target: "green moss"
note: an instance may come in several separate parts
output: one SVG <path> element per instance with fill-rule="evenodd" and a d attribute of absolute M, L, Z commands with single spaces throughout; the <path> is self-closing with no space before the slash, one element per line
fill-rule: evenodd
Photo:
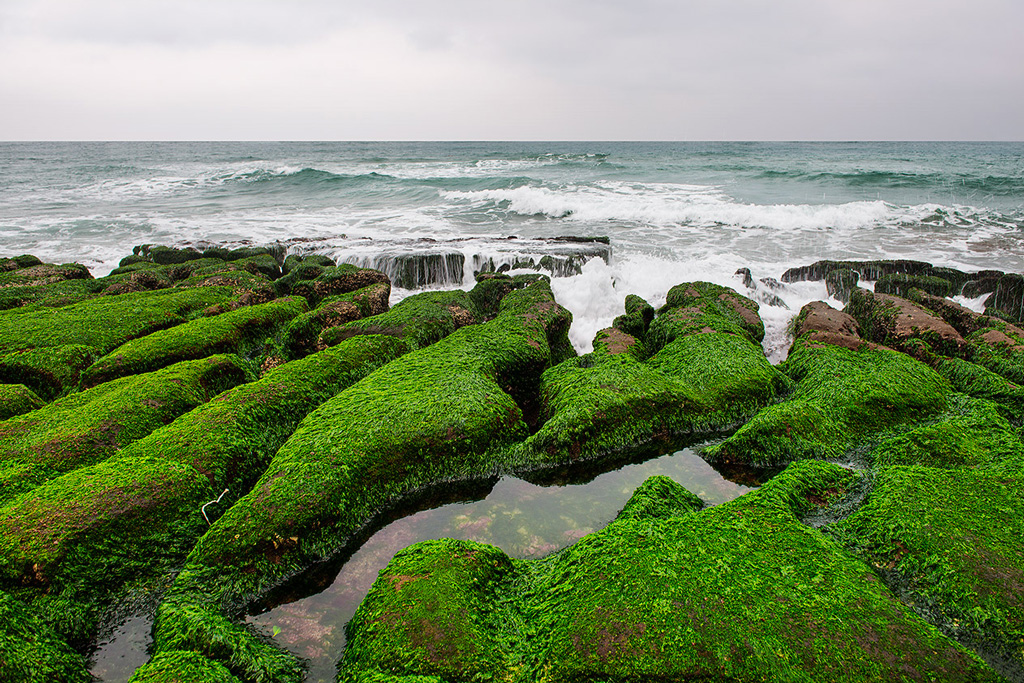
<path fill-rule="evenodd" d="M 997 409 L 996 405 L 987 401 L 960 398 L 951 402 L 950 410 L 939 418 L 884 440 L 869 454 L 869 461 L 876 467 L 887 467 L 895 465 L 923 465 L 948 469 L 957 469 L 965 467 L 996 469 L 1012 473 L 1024 469 L 1024 444 L 1019 439 L 1016 431 Z"/>
<path fill-rule="evenodd" d="M 500 315 L 489 323 L 464 327 L 439 342 L 396 359 L 334 397 L 308 416 L 278 452 L 256 487 L 223 515 L 196 545 L 185 568 L 161 605 L 156 631 L 156 651 L 197 648 L 221 660 L 232 659 L 251 679 L 290 680 L 296 665 L 291 657 L 261 643 L 251 632 L 232 623 L 223 610 L 262 591 L 285 576 L 336 551 L 378 512 L 421 488 L 455 480 L 482 477 L 513 466 L 504 447 L 529 433 L 515 397 L 530 396 L 549 361 L 550 340 L 566 336 L 569 315 L 555 303 L 547 282 L 539 282 L 505 297 Z"/>
<path fill-rule="evenodd" d="M 673 300 L 679 301 L 684 293 L 702 290 L 710 302 L 707 312 L 700 314 L 701 326 L 717 325 L 737 333 L 696 333 L 690 322 L 677 326 L 675 319 L 661 329 L 672 329 L 673 339 L 645 363 L 639 360 L 645 353 L 636 351 L 633 338 L 614 328 L 597 335 L 594 353 L 568 360 L 545 372 L 542 378 L 540 398 L 542 427 L 522 446 L 527 458 L 543 464 L 604 457 L 650 442 L 721 430 L 773 400 L 789 389 L 791 382 L 768 362 L 760 346 L 751 342 L 748 333 L 732 322 L 737 315 L 730 306 L 729 318 L 718 315 L 718 305 L 740 295 L 728 295 L 723 288 L 697 283 L 691 290 L 687 284 L 675 287 Z M 662 316 L 696 310 L 697 307 L 669 309 Z M 641 300 L 632 302 L 635 310 L 643 311 Z M 652 336 L 659 323 L 660 317 L 651 324 Z"/>
<path fill-rule="evenodd" d="M 99 358 L 101 354 L 94 347 L 73 344 L 62 346 L 18 351 L 0 357 L 0 381 L 24 384 L 47 402 L 78 389 L 81 372 Z"/>
<path fill-rule="evenodd" d="M 5 272 L 38 265 L 42 265 L 42 261 L 37 257 L 32 255 L 25 254 L 20 256 L 0 258 L 0 272 Z"/>
<path fill-rule="evenodd" d="M 0 311 L 8 311 L 12 313 L 28 312 L 44 308 L 58 308 L 94 298 L 109 284 L 106 280 L 74 279 L 49 284 L 20 286 L 10 286 L 0 289 Z"/>
<path fill-rule="evenodd" d="M 172 290 L 128 294 L 112 297 L 101 297 L 61 308 L 37 310 L 18 314 L 7 312 L 0 313 L 0 353 L 6 354 L 24 349 L 78 345 L 91 346 L 104 353 L 128 341 L 183 322 L 187 314 L 214 304 L 229 301 L 232 296 L 230 290 L 222 287 L 207 287 L 188 291 Z"/>
<path fill-rule="evenodd" d="M 22 384 L 0 384 L 0 421 L 30 412 L 46 405 L 36 394 Z"/>
<path fill-rule="evenodd" d="M 228 388 L 245 380 L 245 372 L 238 357 L 216 356 L 204 360 L 184 362 L 157 372 L 116 380 L 87 391 L 70 395 L 35 411 L 0 423 L 0 462 L 41 463 L 62 472 L 103 460 L 133 441 L 142 437 Z"/>
<path fill-rule="evenodd" d="M 163 246 L 154 246 L 144 250 L 144 254 L 155 263 L 162 265 L 177 264 L 202 258 L 204 256 L 198 251 L 191 248 L 180 249 Z"/>
<path fill-rule="evenodd" d="M 939 413 L 945 409 L 950 386 L 939 374 L 909 356 L 886 349 L 864 349 L 856 351 L 832 345 L 819 345 L 802 338 L 796 341 L 782 369 L 797 383 L 789 401 L 762 410 L 724 442 L 705 451 L 708 459 L 771 465 L 808 457 L 838 457 L 860 436 Z"/>
<path fill-rule="evenodd" d="M 51 683 L 58 680 L 64 683 L 90 683 L 94 680 L 87 670 L 85 658 L 76 652 L 60 639 L 46 623 L 25 604 L 0 591 L 0 680 L 16 683 Z"/>
<path fill-rule="evenodd" d="M 38 586 L 44 594 L 59 595 L 83 604 L 101 603 L 127 581 L 152 575 L 159 569 L 167 570 L 187 552 L 186 539 L 194 538 L 205 525 L 198 508 L 210 498 L 209 482 L 193 467 L 157 458 L 135 458 L 104 462 L 65 474 L 9 501 L 0 510 L 0 577 L 6 585 Z"/>
<path fill-rule="evenodd" d="M 337 265 L 335 261 L 329 257 L 319 254 L 289 254 L 285 259 L 282 268 L 284 274 L 287 274 L 301 266 L 306 265 L 313 265 L 323 267 L 333 267 Z"/>
<path fill-rule="evenodd" d="M 821 504 L 850 484 L 850 473 L 824 463 L 806 462 L 791 466 L 770 485 L 724 505 L 699 511 L 686 493 L 674 494 L 664 481 L 643 486 L 616 521 L 549 559 L 528 562 L 511 561 L 495 548 L 456 541 L 425 541 L 398 554 L 381 574 L 347 628 L 348 641 L 338 680 L 395 680 L 387 677 L 435 676 L 447 682 L 481 680 L 504 674 L 512 680 L 569 681 L 763 680 L 768 681 L 819 680 L 867 681 L 894 680 L 994 681 L 999 678 L 981 662 L 904 607 L 864 564 L 847 556 L 830 538 L 801 524 L 798 515 Z"/>
<path fill-rule="evenodd" d="M 669 290 L 666 303 L 658 312 L 658 317 L 651 323 L 644 341 L 650 353 L 655 353 L 676 338 L 702 332 L 724 332 L 744 337 L 755 343 L 760 343 L 764 336 L 764 326 L 757 313 L 759 305 L 729 288 L 705 282 L 692 282 L 678 285 Z"/>
<path fill-rule="evenodd" d="M 211 519 L 227 508 L 251 485 L 305 416 L 331 397 L 404 353 L 406 348 L 402 341 L 389 337 L 368 335 L 355 338 L 304 359 L 284 364 L 268 372 L 259 380 L 232 388 L 218 395 L 216 400 L 205 403 L 118 453 L 117 458 L 155 457 L 190 465 L 207 476 L 215 493 L 228 486 L 235 493 L 220 505 L 210 508 Z"/>
<path fill-rule="evenodd" d="M 625 299 L 625 315 L 616 317 L 613 323 L 613 327 L 642 341 L 644 340 L 648 329 L 654 318 L 655 312 L 653 307 L 645 300 L 638 296 L 630 294 Z"/>
<path fill-rule="evenodd" d="M 317 309 L 298 316 L 290 322 L 284 334 L 283 346 L 290 358 L 300 358 L 316 350 L 319 337 L 325 330 L 355 320 L 384 313 L 389 310 L 390 285 L 386 283 L 377 283 L 353 292 L 327 297 L 322 301 Z"/>
<path fill-rule="evenodd" d="M 995 320 L 989 319 L 990 326 L 979 329 L 965 338 L 971 349 L 970 360 L 1016 384 L 1024 384 L 1024 337 L 1020 334 L 1018 329 Z"/>
<path fill-rule="evenodd" d="M 92 279 L 92 275 L 85 266 L 76 263 L 60 264 L 40 264 L 7 271 L 0 271 L 0 288 L 46 285 L 68 280 L 83 279 Z"/>
<path fill-rule="evenodd" d="M 922 340 L 927 344 L 927 351 L 946 356 L 962 356 L 965 352 L 965 342 L 955 329 L 939 317 L 907 300 L 884 294 L 875 294 L 863 289 L 855 289 L 844 311 L 853 316 L 859 324 L 864 338 L 882 344 L 913 354 L 918 354 Z"/>
<path fill-rule="evenodd" d="M 688 388 L 693 396 L 710 410 L 724 415 L 722 422 L 742 417 L 789 391 L 793 383 L 768 362 L 761 347 L 752 343 L 745 337 L 721 333 L 705 333 L 691 335 L 675 339 L 647 361 L 649 366 L 678 381 Z"/>
<path fill-rule="evenodd" d="M 840 301 L 845 302 L 849 301 L 851 294 L 857 287 L 859 279 L 859 273 L 853 270 L 842 268 L 837 268 L 826 273 L 824 278 L 828 295 Z"/>
<path fill-rule="evenodd" d="M 241 305 L 250 305 L 268 302 L 276 298 L 277 294 L 273 283 L 264 276 L 243 270 L 226 270 L 220 267 L 199 269 L 175 285 L 176 289 L 210 288 L 214 287 L 219 288 L 226 287 L 231 289 L 233 298 L 238 300 Z"/>
<path fill-rule="evenodd" d="M 852 516 L 833 526 L 834 533 L 846 546 L 883 571 L 912 604 L 931 615 L 946 628 L 959 635 L 997 643 L 1019 667 L 1024 661 L 1024 550 L 1020 541 L 1024 536 L 1024 481 L 1020 476 L 966 469 L 955 471 L 916 466 L 894 467 L 880 472 L 867 502 Z"/>
<path fill-rule="evenodd" d="M 327 329 L 319 337 L 318 346 L 328 347 L 353 336 L 364 334 L 384 334 L 399 337 L 414 349 L 430 345 L 447 336 L 462 326 L 475 324 L 478 320 L 472 298 L 462 290 L 424 292 L 405 298 L 387 312 Z"/>
<path fill-rule="evenodd" d="M 948 297 L 956 293 L 953 289 L 953 284 L 945 278 L 934 276 L 919 276 L 900 274 L 884 275 L 876 281 L 874 288 L 875 292 L 894 295 L 906 298 L 912 289 L 916 288 L 934 296 L 943 297 Z"/>
<path fill-rule="evenodd" d="M 657 438 L 666 439 L 691 432 L 701 416 L 707 412 L 692 390 L 639 361 L 630 353 L 613 354 L 595 352 L 562 363 L 546 371 L 541 378 L 540 397 L 542 427 L 522 445 L 529 455 L 524 457 L 537 463 L 553 464 L 614 454 Z"/>
<path fill-rule="evenodd" d="M 1024 389 L 993 372 L 973 363 L 959 359 L 943 359 L 933 367 L 948 380 L 956 391 L 995 402 L 1005 407 L 1009 415 L 1018 422 L 1024 419 Z"/>
<path fill-rule="evenodd" d="M 178 362 L 202 358 L 219 353 L 235 353 L 248 358 L 259 356 L 267 336 L 271 337 L 289 321 L 306 311 L 308 307 L 302 298 L 283 298 L 266 304 L 242 308 L 211 317 L 199 318 L 166 330 L 161 330 L 126 343 L 100 359 L 82 373 L 82 386 L 88 388 L 117 378 L 156 370 Z"/>
<path fill-rule="evenodd" d="M 198 653 L 190 651 L 173 651 L 156 655 L 151 661 L 137 670 L 128 683 L 241 683 L 226 667 L 205 657 Z"/>
<path fill-rule="evenodd" d="M 302 266 L 294 270 L 274 283 L 279 293 L 284 294 L 288 293 L 304 296 L 314 308 L 324 299 L 330 296 L 355 291 L 376 283 L 390 283 L 386 275 L 376 270 L 359 268 L 350 264 L 342 264 L 336 267 Z"/>
<path fill-rule="evenodd" d="M 501 300 L 510 292 L 522 286 L 506 274 L 498 274 L 489 273 L 477 275 L 477 283 L 469 293 L 474 305 L 475 309 L 484 319 L 489 320 L 496 316 L 499 310 Z"/>

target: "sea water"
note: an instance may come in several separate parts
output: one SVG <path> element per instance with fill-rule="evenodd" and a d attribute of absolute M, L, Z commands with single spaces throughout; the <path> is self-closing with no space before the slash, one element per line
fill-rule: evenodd
<path fill-rule="evenodd" d="M 1024 266 L 1024 143 L 506 143 L 130 143 L 0 143 L 0 256 L 31 253 L 49 262 L 80 261 L 97 276 L 105 275 L 136 245 L 260 244 L 281 241 L 294 251 L 316 251 L 352 263 L 371 264 L 394 254 L 462 253 L 467 264 L 461 273 L 443 273 L 431 288 L 472 287 L 474 264 L 492 257 L 508 264 L 531 238 L 571 235 L 610 237 L 612 258 L 590 260 L 580 274 L 553 280 L 555 295 L 575 316 L 570 338 L 580 352 L 589 350 L 594 334 L 623 312 L 624 296 L 635 292 L 657 306 L 673 284 L 700 279 L 731 286 L 759 301 L 768 332 L 764 348 L 774 362 L 782 359 L 788 346 L 786 324 L 805 302 L 827 296 L 821 283 L 800 283 L 770 293 L 762 278 L 778 278 L 787 268 L 823 259 L 916 259 L 967 270 L 993 269 L 1020 272 Z M 735 270 L 746 267 L 754 275 L 754 288 L 745 289 Z M 411 293 L 396 287 L 393 302 Z"/>

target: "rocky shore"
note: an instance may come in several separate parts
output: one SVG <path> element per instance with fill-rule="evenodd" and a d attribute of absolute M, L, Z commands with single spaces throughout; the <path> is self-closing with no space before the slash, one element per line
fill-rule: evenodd
<path fill-rule="evenodd" d="M 717 466 L 780 471 L 757 490 L 714 508 L 665 476 L 646 480 L 610 525 L 541 560 L 515 560 L 496 547 L 455 539 L 417 543 L 398 554 L 380 575 L 351 622 L 337 680 L 365 683 L 491 680 L 1024 681 L 1024 357 L 1024 277 L 993 271 L 967 273 L 914 261 L 822 262 L 789 270 L 772 285 L 822 279 L 843 310 L 815 301 L 796 314 L 788 359 L 773 367 L 759 345 L 765 333 L 756 302 L 725 286 L 680 281 L 659 309 L 631 294 L 613 326 L 596 334 L 593 352 L 580 357 L 567 339 L 572 317 L 552 295 L 547 275 L 479 271 L 472 289 L 416 293 L 389 307 L 392 280 L 383 272 L 271 247 L 184 249 L 145 245 L 101 279 L 77 264 L 45 264 L 30 255 L 0 259 L 0 681 L 91 681 L 86 661 L 101 628 L 129 605 L 145 603 L 155 616 L 151 657 L 132 681 L 302 682 L 303 662 L 239 618 L 260 597 L 341 553 L 379 520 L 424 495 L 497 475 L 616 464 L 635 450 L 702 443 L 701 457 Z M 946 297 L 988 295 L 982 314 Z"/>

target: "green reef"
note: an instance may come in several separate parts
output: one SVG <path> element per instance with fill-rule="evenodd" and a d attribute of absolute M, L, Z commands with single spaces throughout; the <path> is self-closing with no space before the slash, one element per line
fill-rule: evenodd
<path fill-rule="evenodd" d="M 347 625 L 336 678 L 343 683 L 774 681 L 1024 681 L 1024 336 L 1020 276 L 994 271 L 969 273 L 916 261 L 824 261 L 785 272 L 782 281 L 820 280 L 845 309 L 810 302 L 791 322 L 792 343 L 785 361 L 773 366 L 765 356 L 759 304 L 725 286 L 682 281 L 656 302 L 628 293 L 619 314 L 582 356 L 568 342 L 572 315 L 556 301 L 548 276 L 480 272 L 472 289 L 418 292 L 391 304 L 392 284 L 384 273 L 276 244 L 241 248 L 140 245 L 105 277 L 76 264 L 48 264 L 28 254 L 0 258 L 0 681 L 91 681 L 89 656 L 130 615 L 152 624 L 147 663 L 134 672 L 132 683 L 301 683 L 308 662 L 245 617 L 348 558 L 384 523 L 508 474 L 543 484 L 574 481 L 689 444 L 710 464 L 750 486 L 735 500 L 712 506 L 667 476 L 650 477 L 634 490 L 615 518 L 580 531 L 566 548 L 526 560 L 475 540 L 440 539 L 409 544 L 386 564 Z M 982 314 L 945 297 L 987 296 Z"/>

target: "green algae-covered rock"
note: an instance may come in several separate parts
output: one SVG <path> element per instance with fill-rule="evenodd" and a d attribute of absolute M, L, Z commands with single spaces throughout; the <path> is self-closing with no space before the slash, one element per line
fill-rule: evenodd
<path fill-rule="evenodd" d="M 0 421 L 30 412 L 44 406 L 45 402 L 29 389 L 21 384 L 0 384 Z"/>
<path fill-rule="evenodd" d="M 74 344 L 61 346 L 18 351 L 0 357 L 0 381 L 21 383 L 30 388 L 45 401 L 51 401 L 78 388 L 82 371 L 94 363 L 102 355 L 93 347 Z"/>
<path fill-rule="evenodd" d="M 496 548 L 464 541 L 441 540 L 419 543 L 399 553 L 382 572 L 347 628 L 348 641 L 338 681 L 400 680 L 406 676 L 434 676 L 444 681 L 485 680 L 514 670 L 517 680 L 570 681 L 628 681 L 707 680 L 756 681 L 831 680 L 856 681 L 897 680 L 998 681 L 986 665 L 903 606 L 864 564 L 846 555 L 832 539 L 803 525 L 797 517 L 849 485 L 850 473 L 822 462 L 796 463 L 765 487 L 726 504 L 703 510 L 688 494 L 673 495 L 665 481 L 649 482 L 639 489 L 616 521 L 551 558 L 535 561 L 513 561 Z"/>
<path fill-rule="evenodd" d="M 927 343 L 930 350 L 938 354 L 954 357 L 963 357 L 967 351 L 967 344 L 957 330 L 937 316 L 905 299 L 885 294 L 874 293 L 858 288 L 852 292 L 845 311 L 856 318 L 866 339 L 916 355 L 912 342 L 920 340 Z"/>
<path fill-rule="evenodd" d="M 386 312 L 330 328 L 321 334 L 318 342 L 319 346 L 328 347 L 353 336 L 364 334 L 383 334 L 401 338 L 413 349 L 427 346 L 447 336 L 462 326 L 475 324 L 479 321 L 470 294 L 460 290 L 425 292 L 407 297 Z"/>
<path fill-rule="evenodd" d="M 193 651 L 173 651 L 156 655 L 151 661 L 137 670 L 128 683 L 242 683 L 232 674 L 228 668 Z"/>
<path fill-rule="evenodd" d="M 828 272 L 824 278 L 828 295 L 844 303 L 848 302 L 852 291 L 857 288 L 859 278 L 859 274 L 855 271 L 848 269 L 835 269 Z"/>
<path fill-rule="evenodd" d="M 0 273 L 26 268 L 33 266 L 42 265 L 43 263 L 39 258 L 33 255 L 25 254 L 20 256 L 0 258 Z"/>
<path fill-rule="evenodd" d="M 268 372 L 259 380 L 232 388 L 218 395 L 216 400 L 205 403 L 141 440 L 135 442 L 118 453 L 117 458 L 154 457 L 186 464 L 203 473 L 211 482 L 211 493 L 217 494 L 226 486 L 237 492 L 232 501 L 256 479 L 276 452 L 308 413 L 339 392 L 406 352 L 407 348 L 401 341 L 391 337 L 366 335 L 352 339 L 301 360 L 284 364 Z"/>
<path fill-rule="evenodd" d="M 693 282 L 677 285 L 668 291 L 666 303 L 658 312 L 658 317 L 650 324 L 645 341 L 650 353 L 655 353 L 677 337 L 703 332 L 723 332 L 745 337 L 755 343 L 760 343 L 764 336 L 764 326 L 759 316 L 757 303 L 740 295 L 730 288 L 704 282 Z"/>
<path fill-rule="evenodd" d="M 887 467 L 895 465 L 923 465 L 948 469 L 957 469 L 966 467 L 992 469 L 1013 473 L 1024 469 L 1024 446 L 1014 428 L 1000 413 L 996 404 L 984 400 L 968 399 L 962 396 L 951 401 L 950 410 L 938 418 L 883 440 L 869 455 L 870 462 L 876 467 Z"/>
<path fill-rule="evenodd" d="M 595 352 L 565 361 L 546 371 L 541 378 L 540 397 L 542 427 L 523 444 L 533 462 L 554 464 L 609 455 L 647 442 L 654 438 L 667 438 L 691 432 L 698 417 L 705 412 L 705 405 L 698 400 L 693 389 L 673 380 L 639 360 L 627 348 L 615 354 L 596 344 Z"/>
<path fill-rule="evenodd" d="M 613 327 L 641 341 L 645 338 L 647 330 L 655 316 L 654 308 L 645 300 L 638 296 L 630 294 L 625 298 L 625 314 L 614 319 Z"/>
<path fill-rule="evenodd" d="M 264 276 L 239 269 L 225 269 L 217 267 L 198 270 L 175 285 L 175 289 L 186 289 L 216 287 L 228 287 L 232 293 L 232 301 L 220 304 L 221 310 L 232 310 L 239 307 L 266 303 L 276 298 L 277 294 L 272 282 Z"/>
<path fill-rule="evenodd" d="M 989 319 L 989 325 L 977 330 L 966 338 L 971 350 L 971 361 L 1017 384 L 1024 384 L 1024 330 L 1002 322 Z"/>
<path fill-rule="evenodd" d="M 91 683 L 94 679 L 87 670 L 85 658 L 74 650 L 65 642 L 30 608 L 4 592 L 0 592 L 0 680 L 12 683 L 51 683 L 57 681 L 64 683 Z"/>
<path fill-rule="evenodd" d="M 750 340 L 757 327 L 748 316 L 756 316 L 756 305 L 732 291 L 704 282 L 674 286 L 668 299 L 682 308 L 665 307 L 651 324 L 648 338 L 662 338 L 659 350 L 644 362 L 648 349 L 616 327 L 597 333 L 592 354 L 570 359 L 544 373 L 541 384 L 540 405 L 541 428 L 522 446 L 527 458 L 545 464 L 608 456 L 649 442 L 724 429 L 785 393 L 792 383 L 768 362 L 761 347 Z M 643 299 L 630 302 L 642 325 Z M 733 332 L 717 332 L 716 327 Z"/>
<path fill-rule="evenodd" d="M 142 437 L 228 388 L 246 380 L 246 374 L 240 360 L 232 356 L 215 356 L 204 360 L 184 362 L 157 372 L 116 380 L 87 391 L 67 396 L 33 412 L 0 423 L 0 462 L 41 463 L 62 472 L 103 460 L 133 441 Z"/>
<path fill-rule="evenodd" d="M 258 641 L 253 635 L 227 618 L 221 606 L 257 593 L 289 574 L 336 551 L 354 533 L 383 508 L 425 487 L 462 479 L 482 477 L 513 466 L 504 447 L 527 436 L 529 430 L 517 401 L 535 393 L 540 374 L 550 363 L 551 341 L 566 337 L 570 315 L 554 302 L 548 282 L 540 281 L 506 296 L 498 316 L 489 323 L 464 327 L 436 343 L 400 357 L 345 390 L 310 414 L 278 452 L 260 481 L 203 535 L 159 610 L 155 642 L 157 651 L 195 648 L 219 658 L 229 657 L 249 676 L 293 681 L 299 674 L 294 658 Z"/>
<path fill-rule="evenodd" d="M 300 358 L 318 349 L 318 339 L 325 330 L 359 319 L 386 313 L 389 309 L 390 285 L 386 283 L 376 283 L 365 288 L 348 293 L 328 297 L 321 302 L 318 308 L 298 316 L 290 322 L 284 333 L 283 347 L 291 358 Z"/>
<path fill-rule="evenodd" d="M 889 577 L 914 605 L 929 612 L 954 634 L 987 644 L 1020 668 L 1024 663 L 1024 534 L 1024 482 L 1019 469 L 1014 475 L 979 469 L 950 470 L 918 466 L 896 467 L 881 471 L 865 504 L 856 513 L 832 527 L 837 537 Z"/>
<path fill-rule="evenodd" d="M 205 287 L 188 290 L 164 290 L 96 298 L 61 308 L 36 310 L 20 313 L 8 311 L 0 313 L 0 355 L 26 349 L 72 345 L 87 345 L 105 353 L 128 341 L 182 323 L 190 313 L 232 299 L 231 290 L 221 287 Z"/>
<path fill-rule="evenodd" d="M 1004 408 L 1012 419 L 1019 421 L 1024 419 L 1024 389 L 1003 377 L 980 366 L 961 359 L 943 359 L 934 365 L 936 370 L 947 379 L 956 391 L 978 398 L 986 399 L 995 402 Z"/>
<path fill-rule="evenodd" d="M 59 265 L 58 264 L 41 264 L 5 271 L 0 271 L 0 288 L 38 286 L 47 285 L 68 280 L 87 279 L 92 279 L 92 276 L 86 267 L 80 264 L 72 263 Z"/>
<path fill-rule="evenodd" d="M 384 273 L 376 270 L 359 268 L 350 264 L 342 264 L 336 267 L 307 266 L 303 265 L 276 281 L 274 285 L 280 294 L 292 294 L 304 296 L 314 308 L 324 299 L 330 296 L 355 291 L 376 283 L 386 283 L 390 285 L 390 281 Z"/>
<path fill-rule="evenodd" d="M 762 348 L 743 337 L 732 334 L 714 332 L 689 335 L 677 338 L 647 360 L 649 366 L 678 381 L 691 390 L 698 400 L 711 411 L 726 416 L 721 422 L 736 419 L 757 409 L 789 390 L 791 382 L 766 359 Z"/>
<path fill-rule="evenodd" d="M 117 378 L 156 370 L 181 361 L 202 358 L 219 353 L 234 353 L 250 358 L 258 355 L 264 344 L 265 339 L 308 308 L 304 299 L 293 297 L 273 301 L 265 304 L 243 308 L 211 317 L 199 318 L 166 330 L 161 330 L 126 343 L 98 360 L 83 372 L 81 380 L 83 388 L 92 387 Z"/>
<path fill-rule="evenodd" d="M 333 259 L 325 255 L 319 254 L 289 254 L 285 259 L 282 266 L 282 271 L 286 275 L 300 266 L 318 266 L 324 268 L 337 266 L 337 264 Z"/>
<path fill-rule="evenodd" d="M 920 419 L 944 411 L 950 386 L 941 375 L 907 355 L 883 348 L 854 350 L 801 337 L 797 339 L 781 369 L 798 384 L 787 401 L 763 409 L 724 442 L 705 451 L 705 456 L 714 460 L 770 465 L 806 458 L 838 458 L 856 438 L 873 432 Z"/>
<path fill-rule="evenodd" d="M 953 283 L 944 278 L 935 276 L 916 276 L 901 274 L 894 274 L 880 277 L 873 288 L 876 293 L 888 294 L 907 298 L 912 289 L 917 289 L 937 297 L 947 297 L 955 294 Z"/>

